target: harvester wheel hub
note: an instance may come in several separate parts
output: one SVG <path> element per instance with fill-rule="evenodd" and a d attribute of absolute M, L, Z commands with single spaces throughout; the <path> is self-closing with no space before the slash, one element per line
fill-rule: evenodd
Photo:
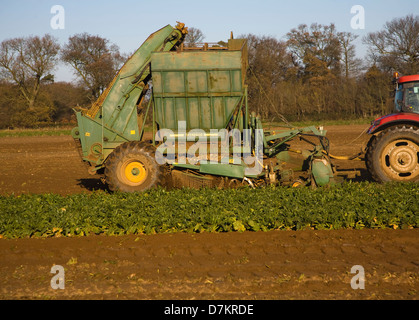
<path fill-rule="evenodd" d="M 131 183 L 138 184 L 145 180 L 147 176 L 147 172 L 144 167 L 143 164 L 137 161 L 132 161 L 123 166 L 122 167 L 124 171 L 124 175 L 127 180 Z"/>
<path fill-rule="evenodd" d="M 419 170 L 418 153 L 419 155 L 419 146 L 411 141 L 407 140 L 397 140 L 387 145 L 382 154 L 382 161 L 384 165 L 384 169 L 389 175 L 397 176 L 406 174 L 410 175 L 414 175 L 417 170 Z"/>

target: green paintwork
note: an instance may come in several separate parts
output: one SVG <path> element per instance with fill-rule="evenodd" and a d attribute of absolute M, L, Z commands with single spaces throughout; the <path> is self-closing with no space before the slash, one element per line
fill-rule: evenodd
<path fill-rule="evenodd" d="M 179 164 L 175 163 L 177 164 L 173 164 L 173 167 L 178 168 L 190 169 L 199 171 L 201 173 L 213 175 L 223 176 L 242 179 L 245 177 L 245 166 L 242 164 L 234 165 L 236 164 L 212 163 L 202 163 L 199 165 L 183 164 Z"/>
<path fill-rule="evenodd" d="M 333 172 L 329 162 L 324 159 L 314 159 L 312 162 L 311 168 L 314 180 L 318 186 L 323 186 L 329 184 L 333 181 Z"/>
<path fill-rule="evenodd" d="M 89 110 L 76 110 L 78 126 L 72 130 L 72 135 L 81 145 L 82 159 L 90 163 L 92 173 L 103 167 L 107 158 L 119 144 L 129 141 L 139 141 L 143 137 L 145 121 L 150 110 L 153 118 L 153 144 L 157 129 L 170 129 L 179 138 L 179 121 L 186 121 L 186 132 L 193 129 L 203 129 L 206 136 L 210 130 L 230 129 L 237 128 L 244 134 L 243 129 L 251 129 L 252 147 L 242 145 L 237 147 L 244 157 L 256 153 L 256 132 L 262 132 L 261 142 L 265 158 L 277 157 L 280 162 L 289 159 L 287 142 L 296 137 L 308 134 L 322 138 L 327 133 L 314 127 L 300 128 L 289 128 L 281 132 L 271 134 L 264 131 L 260 118 L 254 114 L 249 115 L 245 80 L 248 67 L 247 41 L 243 39 L 229 39 L 227 48 L 210 48 L 206 46 L 198 50 L 186 50 L 181 45 L 186 32 L 183 24 L 178 24 L 175 28 L 169 25 L 152 34 L 128 60 L 105 91 Z M 250 171 L 242 160 L 239 164 L 224 163 L 172 164 L 173 167 L 187 169 L 206 174 L 242 179 L 246 176 L 250 178 L 262 178 L 271 174 L 265 167 L 263 173 Z M 310 175 L 317 185 L 327 185 L 333 178 L 333 172 L 329 162 L 316 160 L 322 157 L 323 146 L 317 144 L 312 151 L 304 150 L 300 153 L 310 162 Z M 282 169 L 282 165 L 278 165 L 273 168 L 281 181 L 289 181 L 292 176 L 292 170 Z M 145 110 L 139 110 L 149 84 L 152 79 L 152 96 Z M 143 114 L 143 118 L 138 117 L 139 111 Z"/>
<path fill-rule="evenodd" d="M 205 164 L 201 164 L 200 167 L 200 172 L 203 173 L 216 175 L 243 179 L 245 176 L 245 168 L 243 165 L 225 164 L 220 163 L 214 164 L 207 163 Z"/>
<path fill-rule="evenodd" d="M 128 60 L 120 70 L 109 87 L 93 106 L 89 111 L 76 111 L 79 135 L 73 134 L 73 138 L 80 139 L 82 150 L 83 160 L 88 161 L 96 165 L 102 164 L 107 157 L 117 145 L 127 141 L 140 140 L 140 136 L 142 132 L 137 119 L 137 105 L 150 78 L 150 67 L 151 53 L 154 51 L 168 51 L 181 42 L 184 36 L 180 30 L 169 25 L 150 35 L 150 36 Z M 99 155 L 95 154 L 92 149 L 99 144 L 103 149 L 103 153 Z"/>
<path fill-rule="evenodd" d="M 197 129 L 209 130 L 226 128 L 232 117 L 235 110 L 243 104 L 245 92 L 244 83 L 246 68 L 243 51 L 246 46 L 246 41 L 242 40 L 240 48 L 235 41 L 237 50 L 222 50 L 179 52 L 153 52 L 151 59 L 151 66 L 153 81 L 153 92 L 156 121 L 160 128 L 178 130 L 178 121 L 186 121 L 186 130 Z"/>

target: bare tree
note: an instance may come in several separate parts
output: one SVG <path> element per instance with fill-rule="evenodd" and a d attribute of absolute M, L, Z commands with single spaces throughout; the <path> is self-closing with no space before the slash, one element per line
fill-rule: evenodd
<path fill-rule="evenodd" d="M 122 65 L 126 58 L 120 54 L 118 46 L 109 43 L 107 39 L 97 36 L 90 35 L 86 33 L 70 36 L 68 43 L 63 47 L 61 57 L 63 61 L 73 67 L 76 75 L 80 78 L 81 82 L 91 93 L 92 99 L 96 99 L 113 79 L 116 73 Z"/>
<path fill-rule="evenodd" d="M 264 36 L 258 36 L 251 34 L 238 36 L 247 39 L 249 60 L 249 74 L 248 78 L 249 88 L 249 96 L 253 105 L 257 105 L 257 110 L 263 117 L 267 118 L 268 116 L 281 117 L 281 113 L 284 106 L 283 99 L 283 94 L 275 94 L 281 82 L 285 80 L 289 68 L 292 67 L 292 62 L 289 54 L 286 50 L 286 42 L 278 40 L 272 37 Z"/>
<path fill-rule="evenodd" d="M 272 37 L 264 36 L 256 36 L 252 34 L 241 36 L 241 38 L 247 39 L 248 45 L 249 64 L 258 76 L 262 77 L 269 81 L 268 86 L 273 86 L 277 83 L 285 78 L 288 68 L 292 66 L 290 56 L 286 50 L 286 42 L 278 40 Z"/>
<path fill-rule="evenodd" d="M 340 32 L 337 34 L 342 50 L 342 60 L 344 71 L 344 75 L 346 79 L 354 75 L 355 72 L 361 70 L 362 60 L 356 57 L 355 47 L 352 42 L 358 38 L 358 35 L 355 35 L 349 32 Z"/>
<path fill-rule="evenodd" d="M 341 48 L 334 23 L 327 25 L 322 25 L 314 23 L 309 27 L 305 24 L 300 24 L 297 28 L 293 28 L 287 35 L 288 40 L 287 42 L 288 48 L 292 55 L 294 63 L 308 79 L 312 77 L 316 77 L 328 72 L 327 70 L 323 70 L 323 66 L 332 71 L 336 75 L 340 73 L 340 66 Z M 314 69 L 321 74 L 313 74 Z"/>
<path fill-rule="evenodd" d="M 205 37 L 201 30 L 197 28 L 192 27 L 188 27 L 188 32 L 185 38 L 185 40 L 184 42 L 186 46 L 193 47 L 197 45 L 198 43 L 202 43 L 202 42 L 205 38 Z"/>
<path fill-rule="evenodd" d="M 36 100 L 39 94 L 41 83 L 48 81 L 53 81 L 54 77 L 51 74 L 57 63 L 57 57 L 60 47 L 55 38 L 47 34 L 41 38 L 37 36 L 22 38 L 16 38 L 3 41 L 0 46 L 0 77 L 16 84 L 27 103 L 28 109 L 33 112 Z"/>
<path fill-rule="evenodd" d="M 385 71 L 398 71 L 405 74 L 410 74 L 419 73 L 419 16 L 409 15 L 403 18 L 396 18 L 385 24 L 383 30 L 376 32 L 370 33 L 363 38 L 363 42 L 369 46 L 370 59 L 375 62 Z"/>

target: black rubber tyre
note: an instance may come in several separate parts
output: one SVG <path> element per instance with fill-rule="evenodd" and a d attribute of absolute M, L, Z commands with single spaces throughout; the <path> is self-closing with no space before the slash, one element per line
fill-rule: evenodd
<path fill-rule="evenodd" d="M 414 181 L 419 181 L 419 129 L 411 126 L 395 126 L 387 129 L 376 136 L 374 136 L 369 140 L 366 156 L 366 166 L 373 179 L 378 182 L 401 181 L 407 182 Z"/>
<path fill-rule="evenodd" d="M 164 173 L 163 167 L 158 164 L 155 159 L 155 147 L 147 143 L 142 142 L 133 141 L 124 143 L 117 147 L 109 156 L 105 164 L 105 178 L 110 190 L 115 191 L 129 192 L 144 191 L 155 187 L 162 184 Z"/>

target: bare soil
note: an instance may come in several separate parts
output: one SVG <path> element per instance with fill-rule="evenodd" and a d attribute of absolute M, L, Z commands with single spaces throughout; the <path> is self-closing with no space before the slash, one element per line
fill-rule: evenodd
<path fill-rule="evenodd" d="M 386 230 L 286 231 L 204 234 L 169 234 L 130 236 L 94 236 L 70 238 L 26 239 L 0 239 L 0 299 L 397 299 L 418 299 L 419 283 L 419 229 L 406 230 Z M 55 193 L 65 195 L 103 189 L 103 185 L 97 177 L 89 175 L 79 156 L 71 137 L 34 137 L 0 138 L 0 195 L 30 193 Z M 359 152 L 368 139 L 366 135 L 361 135 L 368 125 L 326 126 L 331 145 L 331 154 L 338 156 L 350 156 Z M 50 273 L 52 265 L 62 265 L 65 269 L 65 290 L 52 290 L 50 282 L 54 274 Z M 363 161 L 334 160 L 339 169 L 356 169 L 362 173 L 356 180 L 369 180 Z M 356 265 L 363 266 L 365 273 L 365 289 L 353 289 L 350 282 L 356 274 L 351 272 L 351 268 Z"/>

